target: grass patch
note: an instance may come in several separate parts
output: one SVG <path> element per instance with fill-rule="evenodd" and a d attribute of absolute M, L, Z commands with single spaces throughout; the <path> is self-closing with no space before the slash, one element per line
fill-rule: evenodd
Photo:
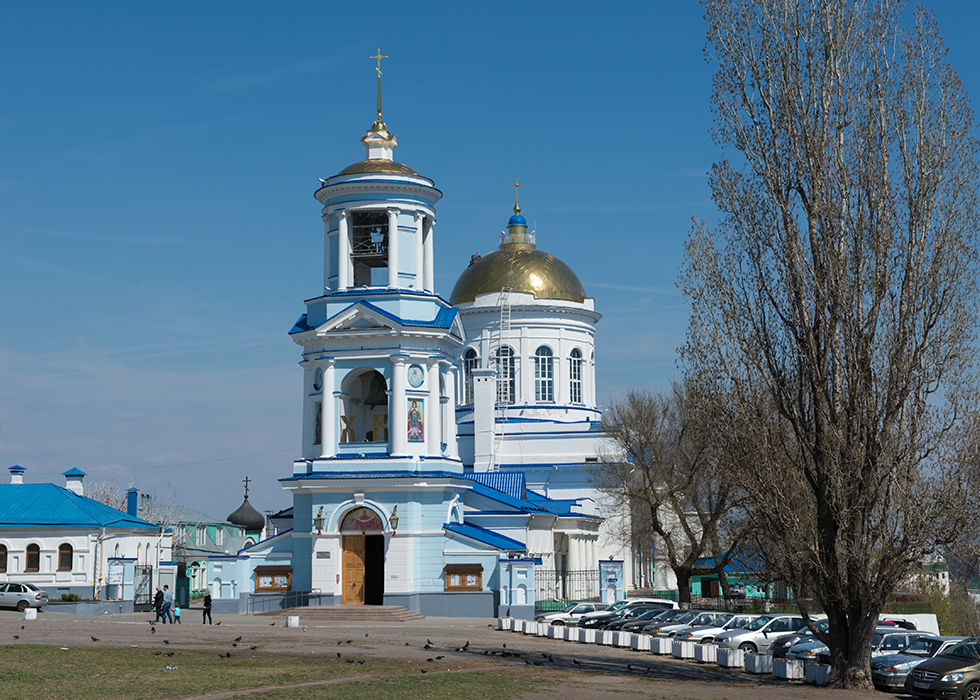
<path fill-rule="evenodd" d="M 316 698 L 338 698 L 390 697 L 408 700 L 481 700 L 514 697 L 515 693 L 546 685 L 548 679 L 516 678 L 512 669 L 444 673 L 437 667 L 427 666 L 428 674 L 420 673 L 418 663 L 399 659 L 364 658 L 365 664 L 348 664 L 333 657 L 233 652 L 232 658 L 220 659 L 217 652 L 200 650 L 175 650 L 174 657 L 154 656 L 146 649 L 101 647 L 67 649 L 37 645 L 0 648 L 0 686 L 4 700 L 136 700 L 188 696 L 201 697 L 213 692 L 241 690 L 251 700 L 306 700 Z M 326 682 L 320 685 L 297 686 L 303 682 Z"/>

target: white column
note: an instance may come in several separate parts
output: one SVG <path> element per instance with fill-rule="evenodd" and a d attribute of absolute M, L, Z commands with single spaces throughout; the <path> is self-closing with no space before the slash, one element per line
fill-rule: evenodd
<path fill-rule="evenodd" d="M 398 277 L 399 269 L 398 223 L 399 209 L 388 209 L 388 288 L 397 288 L 400 286 Z"/>
<path fill-rule="evenodd" d="M 425 220 L 424 212 L 418 211 L 414 212 L 416 230 L 414 240 L 414 270 L 415 276 L 414 289 L 418 291 L 423 290 L 423 278 L 424 260 L 423 243 Z"/>
<path fill-rule="evenodd" d="M 321 392 L 321 458 L 332 457 L 336 452 L 336 441 L 335 428 L 337 420 L 335 415 L 336 399 L 334 395 L 335 367 L 335 361 L 331 359 L 325 363 L 323 374 Z"/>
<path fill-rule="evenodd" d="M 408 358 L 404 356 L 391 356 L 393 368 L 389 407 L 389 454 L 393 456 L 404 456 L 408 454 L 406 392 L 407 370 L 406 363 Z"/>
<path fill-rule="evenodd" d="M 443 428 L 444 441 L 447 445 L 446 452 L 446 457 L 450 459 L 458 459 L 458 450 L 455 418 L 456 392 L 456 368 L 447 362 L 444 368 L 446 383 L 446 393 L 448 400 L 445 405 Z"/>
<path fill-rule="evenodd" d="M 331 261 L 330 238 L 329 234 L 331 226 L 332 215 L 326 213 L 323 217 L 324 225 L 324 281 L 323 283 L 325 291 L 330 291 L 330 265 Z"/>
<path fill-rule="evenodd" d="M 580 563 L 579 540 L 577 535 L 573 535 L 569 534 L 569 541 L 568 555 L 569 559 L 568 566 L 569 571 L 576 571 L 580 570 Z"/>
<path fill-rule="evenodd" d="M 345 291 L 350 285 L 349 275 L 350 259 L 350 243 L 347 214 L 345 210 L 336 212 L 338 219 L 338 278 L 337 291 Z"/>
<path fill-rule="evenodd" d="M 425 442 L 427 455 L 441 456 L 442 420 L 440 381 L 440 363 L 434 360 L 427 370 L 427 379 L 429 392 L 425 420 Z"/>
<path fill-rule="evenodd" d="M 423 265 L 424 271 L 424 289 L 431 292 L 434 291 L 433 247 L 434 227 L 434 220 L 430 218 L 426 218 L 426 225 L 424 230 L 423 253 L 424 261 Z"/>

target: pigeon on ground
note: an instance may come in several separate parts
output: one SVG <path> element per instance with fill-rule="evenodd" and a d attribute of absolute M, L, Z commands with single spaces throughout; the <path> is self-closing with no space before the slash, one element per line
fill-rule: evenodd
<path fill-rule="evenodd" d="M 241 635 L 236 638 L 235 638 L 234 642 L 239 642 L 241 641 L 243 636 Z"/>
<path fill-rule="evenodd" d="M 531 665 L 531 663 L 528 659 L 524 659 L 524 663 L 527 665 Z"/>
<path fill-rule="evenodd" d="M 161 655 L 163 653 L 160 651 L 154 651 L 153 654 L 155 656 Z"/>
<path fill-rule="evenodd" d="M 219 652 L 219 658 L 223 659 L 227 657 L 226 656 L 225 654 L 220 654 Z"/>
<path fill-rule="evenodd" d="M 151 634 L 156 634 L 157 631 L 155 627 L 151 627 Z"/>
<path fill-rule="evenodd" d="M 23 624 L 21 627 L 22 631 L 23 629 L 24 631 L 25 627 Z"/>
<path fill-rule="evenodd" d="M 426 669 L 420 669 L 420 672 L 424 674 L 428 672 L 428 670 Z"/>
<path fill-rule="evenodd" d="M 437 659 L 435 660 L 440 660 L 446 657 L 440 655 L 441 656 L 434 657 Z"/>
<path fill-rule="evenodd" d="M 270 626 L 275 626 L 276 623 L 274 622 L 269 625 Z"/>
<path fill-rule="evenodd" d="M 222 621 L 220 621 L 214 626 L 220 626 L 222 623 Z"/>
<path fill-rule="evenodd" d="M 15 639 L 19 639 L 20 638 L 19 635 L 13 635 L 14 640 Z"/>
<path fill-rule="evenodd" d="M 169 644 L 170 643 L 169 640 L 163 640 L 165 644 Z"/>
<path fill-rule="evenodd" d="M 580 665 L 580 662 L 575 659 L 572 659 L 573 664 L 576 665 Z"/>
<path fill-rule="evenodd" d="M 470 647 L 470 643 L 468 640 L 463 646 L 464 649 L 468 649 L 469 645 Z"/>
<path fill-rule="evenodd" d="M 91 636 L 91 640 L 94 642 L 96 642 L 100 641 L 100 639 L 94 636 Z"/>
<path fill-rule="evenodd" d="M 238 645 L 237 643 L 233 643 L 233 647 L 237 647 Z"/>
<path fill-rule="evenodd" d="M 250 650 L 256 650 L 257 648 L 257 646 L 252 646 L 251 645 Z"/>
<path fill-rule="evenodd" d="M 168 657 L 172 657 L 174 654 L 174 652 L 167 652 L 165 655 Z"/>
<path fill-rule="evenodd" d="M 339 652 L 336 653 L 337 658 L 340 658 L 341 657 L 341 653 Z"/>
<path fill-rule="evenodd" d="M 427 658 L 426 661 L 430 663 L 434 661 L 434 659 L 432 658 Z"/>
<path fill-rule="evenodd" d="M 344 643 L 348 644 L 351 644 L 353 640 L 348 640 Z"/>
<path fill-rule="evenodd" d="M 428 644 L 427 644 L 423 646 L 423 649 L 428 650 L 430 649 L 430 645 Z"/>
<path fill-rule="evenodd" d="M 342 641 L 339 641 L 338 639 L 337 644 L 338 646 L 342 644 Z"/>
<path fill-rule="evenodd" d="M 430 645 L 435 644 L 431 641 L 432 640 L 427 638 L 426 642 Z"/>
<path fill-rule="evenodd" d="M 366 660 L 358 660 L 358 663 L 362 665 L 364 664 Z"/>
<path fill-rule="evenodd" d="M 410 646 L 410 643 L 408 642 L 403 643 L 406 645 L 404 646 Z"/>

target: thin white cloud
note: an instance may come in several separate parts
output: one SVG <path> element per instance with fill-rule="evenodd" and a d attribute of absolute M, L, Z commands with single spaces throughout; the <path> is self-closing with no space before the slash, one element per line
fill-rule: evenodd
<path fill-rule="evenodd" d="M 674 296 L 677 292 L 674 288 L 666 289 L 659 287 L 645 287 L 625 285 L 621 285 L 604 283 L 588 281 L 584 283 L 586 287 L 595 287 L 625 291 L 669 295 Z"/>
<path fill-rule="evenodd" d="M 232 75 L 217 79 L 210 84 L 211 89 L 219 91 L 233 91 L 247 89 L 259 85 L 277 82 L 299 75 L 320 71 L 330 64 L 331 59 L 324 57 L 315 57 L 306 60 L 255 73 Z"/>

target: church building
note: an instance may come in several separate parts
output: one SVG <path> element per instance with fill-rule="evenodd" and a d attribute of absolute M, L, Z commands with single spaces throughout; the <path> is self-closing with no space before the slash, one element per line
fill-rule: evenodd
<path fill-rule="evenodd" d="M 432 180 L 393 158 L 397 140 L 382 118 L 379 52 L 377 117 L 362 140 L 366 157 L 323 180 L 314 195 L 323 208 L 323 283 L 289 333 L 301 350 L 303 416 L 301 457 L 280 484 L 292 493 L 293 508 L 276 516 L 277 534 L 239 552 L 239 576 L 256 595 L 286 590 L 318 591 L 323 604 L 402 605 L 423 615 L 487 617 L 508 614 L 530 618 L 537 599 L 621 598 L 631 559 L 611 520 L 603 517 L 589 479 L 604 441 L 595 383 L 595 326 L 601 317 L 576 274 L 558 258 L 540 250 L 517 203 L 494 252 L 473 258 L 446 300 L 435 287 L 436 206 L 443 195 Z"/>

